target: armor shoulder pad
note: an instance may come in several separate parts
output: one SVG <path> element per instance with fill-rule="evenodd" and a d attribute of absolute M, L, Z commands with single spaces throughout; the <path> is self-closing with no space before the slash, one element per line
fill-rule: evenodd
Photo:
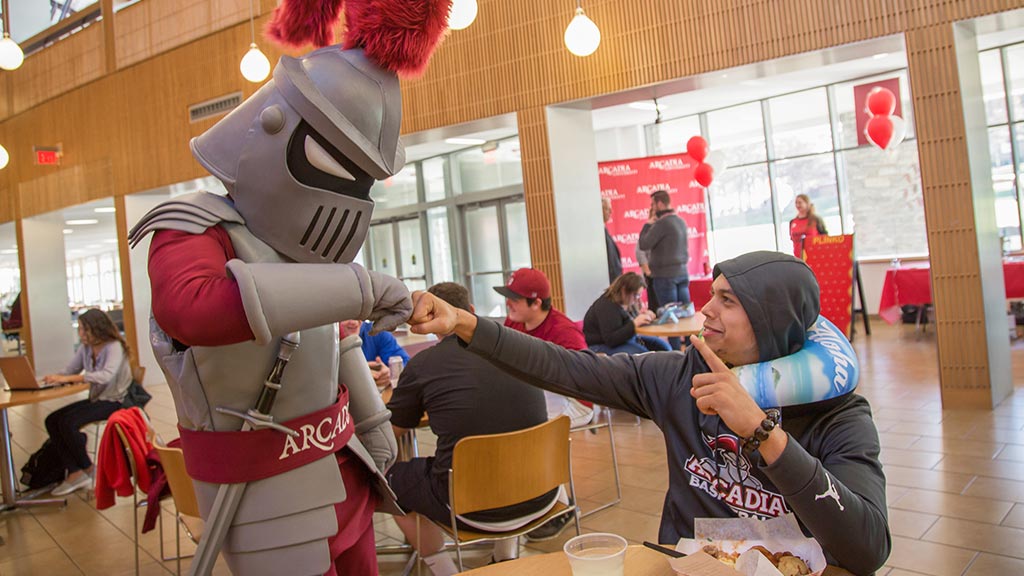
<path fill-rule="evenodd" d="M 225 222 L 244 225 L 245 221 L 226 198 L 207 192 L 198 192 L 174 198 L 157 206 L 140 219 L 129 233 L 129 242 L 132 249 L 149 233 L 164 229 L 178 230 L 193 234 L 200 234 L 210 227 Z"/>

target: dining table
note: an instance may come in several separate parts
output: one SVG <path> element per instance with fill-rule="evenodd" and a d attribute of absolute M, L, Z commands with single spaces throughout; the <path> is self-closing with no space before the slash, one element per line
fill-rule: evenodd
<path fill-rule="evenodd" d="M 513 560 L 502 562 L 463 572 L 466 576 L 573 576 L 566 554 L 562 551 L 528 556 Z M 624 574 L 630 576 L 676 576 L 670 565 L 668 556 L 640 545 L 629 545 L 626 550 Z M 829 566 L 824 569 L 822 576 L 852 576 L 852 574 L 840 568 Z"/>
<path fill-rule="evenodd" d="M 11 390 L 4 387 L 0 392 L 0 487 L 4 493 L 0 511 L 5 511 L 32 505 L 49 504 L 66 504 L 66 498 L 57 498 L 39 499 L 22 496 L 17 489 L 16 471 L 14 466 L 8 414 L 8 408 L 39 403 L 87 391 L 89 387 L 88 383 L 79 383 L 58 386 L 36 390 Z"/>
<path fill-rule="evenodd" d="M 700 333 L 703 328 L 705 317 L 702 313 L 696 312 L 692 317 L 679 319 L 678 322 L 670 322 L 663 324 L 649 324 L 637 328 L 635 332 L 639 335 L 652 336 L 663 338 L 692 336 Z"/>
<path fill-rule="evenodd" d="M 883 284 L 879 307 L 879 316 L 889 324 L 896 324 L 901 318 L 903 306 L 910 305 L 921 307 L 932 304 L 930 264 L 926 262 L 916 263 L 894 265 L 887 270 Z M 1017 258 L 1003 260 L 1005 295 L 1007 300 L 1024 300 L 1024 260 Z"/>

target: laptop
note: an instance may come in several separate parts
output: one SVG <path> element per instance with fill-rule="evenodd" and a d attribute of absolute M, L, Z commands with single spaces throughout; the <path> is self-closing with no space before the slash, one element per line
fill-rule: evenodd
<path fill-rule="evenodd" d="M 61 383 L 46 384 L 42 379 L 37 379 L 33 370 L 26 356 L 16 356 L 0 357 L 0 369 L 6 382 L 8 390 L 39 390 L 61 386 Z"/>

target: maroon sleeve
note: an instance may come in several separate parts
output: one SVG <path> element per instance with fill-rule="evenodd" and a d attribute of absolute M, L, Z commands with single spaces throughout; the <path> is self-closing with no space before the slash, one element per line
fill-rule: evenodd
<path fill-rule="evenodd" d="M 588 348 L 583 334 L 579 327 L 570 319 L 562 313 L 559 317 L 550 334 L 550 341 L 563 347 L 570 350 L 584 350 Z"/>
<path fill-rule="evenodd" d="M 237 282 L 227 276 L 226 263 L 235 256 L 228 234 L 219 225 L 208 229 L 202 234 L 194 234 L 173 230 L 160 230 L 154 234 L 150 248 L 148 267 L 152 290 L 152 308 L 154 317 L 162 329 L 173 338 L 187 345 L 214 346 L 233 344 L 254 339 L 246 318 Z"/>

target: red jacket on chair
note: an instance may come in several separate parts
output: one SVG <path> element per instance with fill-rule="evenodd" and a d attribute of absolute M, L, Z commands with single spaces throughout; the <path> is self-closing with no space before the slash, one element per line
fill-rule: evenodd
<path fill-rule="evenodd" d="M 97 459 L 97 472 L 95 492 L 98 509 L 107 509 L 115 504 L 114 494 L 122 496 L 131 496 L 136 487 L 132 484 L 131 471 L 121 440 L 116 431 L 115 424 L 120 426 L 124 432 L 128 443 L 127 447 L 134 460 L 137 473 L 137 485 L 144 493 L 150 489 L 151 477 L 146 460 L 146 455 L 152 448 L 152 444 L 147 435 L 148 425 L 138 407 L 116 411 L 109 417 L 99 447 Z"/>

